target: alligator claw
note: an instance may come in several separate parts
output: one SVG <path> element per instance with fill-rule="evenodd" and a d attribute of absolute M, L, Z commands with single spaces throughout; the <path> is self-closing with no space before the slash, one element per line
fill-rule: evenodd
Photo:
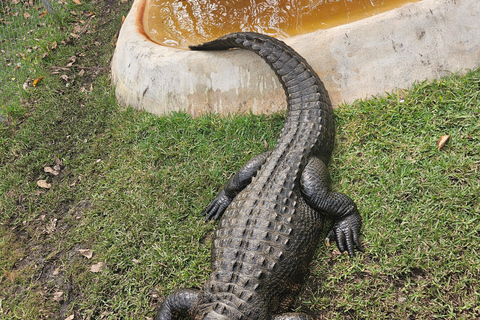
<path fill-rule="evenodd" d="M 359 238 L 360 231 L 362 222 L 359 213 L 354 213 L 336 221 L 326 237 L 326 241 L 335 241 L 339 250 L 343 253 L 343 252 L 347 251 L 350 257 L 354 257 L 354 250 L 356 247 L 358 251 L 364 252 L 364 250 L 360 243 Z"/>
<path fill-rule="evenodd" d="M 204 211 L 205 219 L 205 221 L 211 220 L 213 218 L 214 221 L 218 220 L 224 212 L 229 205 L 233 199 L 228 196 L 224 190 L 222 190 Z"/>

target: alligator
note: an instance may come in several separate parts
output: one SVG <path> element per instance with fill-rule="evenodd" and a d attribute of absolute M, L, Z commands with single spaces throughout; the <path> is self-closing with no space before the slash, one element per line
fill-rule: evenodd
<path fill-rule="evenodd" d="M 327 220 L 332 220 L 332 227 L 325 240 L 335 241 L 340 251 L 353 256 L 355 248 L 363 252 L 359 239 L 362 220 L 356 205 L 348 196 L 331 190 L 331 181 L 327 166 L 333 150 L 335 137 L 334 114 L 327 91 L 315 71 L 298 53 L 281 41 L 265 35 L 254 33 L 241 32 L 227 35 L 216 40 L 189 47 L 193 50 L 224 50 L 232 48 L 242 48 L 252 51 L 264 59 L 275 72 L 285 91 L 287 98 L 287 117 L 275 148 L 253 158 L 231 177 L 220 192 L 205 210 L 206 220 L 220 220 L 214 234 L 212 246 L 212 269 L 210 278 L 200 290 L 187 289 L 175 291 L 166 297 L 155 319 L 168 320 L 186 317 L 201 320 L 312 320 L 306 313 L 288 312 L 299 293 L 309 271 L 309 266 L 320 241 L 323 227 Z"/>

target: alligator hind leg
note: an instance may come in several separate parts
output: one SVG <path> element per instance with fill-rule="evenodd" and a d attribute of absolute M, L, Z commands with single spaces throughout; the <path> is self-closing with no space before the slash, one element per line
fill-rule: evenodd
<path fill-rule="evenodd" d="M 199 291 L 195 290 L 183 289 L 185 290 L 176 291 L 167 296 L 164 301 L 160 310 L 154 320 L 172 320 L 179 319 L 182 317 L 188 316 L 198 299 Z"/>
<path fill-rule="evenodd" d="M 258 171 L 265 162 L 272 151 L 268 151 L 253 158 L 244 165 L 238 172 L 231 176 L 220 193 L 216 197 L 205 210 L 204 213 L 206 216 L 205 221 L 209 220 L 213 218 L 213 220 L 218 220 L 237 194 L 245 188 L 251 182 L 253 177 L 255 177 Z"/>
<path fill-rule="evenodd" d="M 301 190 L 304 198 L 309 205 L 315 210 L 334 220 L 334 224 L 332 229 L 329 233 L 327 239 L 336 241 L 338 247 L 341 252 L 347 251 L 351 257 L 354 255 L 354 249 L 356 246 L 358 250 L 363 251 L 359 241 L 359 237 L 362 221 L 361 217 L 353 200 L 346 195 L 341 193 L 331 191 L 331 181 L 327 166 L 318 158 L 312 156 L 302 174 L 301 181 Z"/>

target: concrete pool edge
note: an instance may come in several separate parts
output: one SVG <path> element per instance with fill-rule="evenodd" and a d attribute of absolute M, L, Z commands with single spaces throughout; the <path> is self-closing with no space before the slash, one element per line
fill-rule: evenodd
<path fill-rule="evenodd" d="M 289 38 L 284 41 L 299 52 L 315 69 L 327 87 L 334 105 L 409 87 L 413 82 L 437 78 L 459 71 L 479 68 L 480 61 L 480 5 L 473 0 L 423 0 L 359 21 L 329 29 Z M 285 97 L 281 86 L 268 66 L 251 52 L 236 50 L 224 52 L 194 52 L 161 46 L 149 40 L 142 32 L 139 22 L 144 0 L 136 0 L 121 29 L 112 62 L 112 77 L 119 103 L 161 115 L 176 111 L 183 111 L 195 115 L 211 112 L 223 114 L 252 112 L 257 114 L 275 112 L 285 108 Z"/>

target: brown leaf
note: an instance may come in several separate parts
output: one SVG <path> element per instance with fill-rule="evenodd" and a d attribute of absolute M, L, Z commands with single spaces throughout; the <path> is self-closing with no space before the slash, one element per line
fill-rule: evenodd
<path fill-rule="evenodd" d="M 55 164 L 59 166 L 63 165 L 63 161 L 59 158 L 55 156 Z"/>
<path fill-rule="evenodd" d="M 66 67 L 70 67 L 75 63 L 77 58 L 75 57 L 77 56 L 71 56 L 69 60 L 69 62 L 66 66 Z"/>
<path fill-rule="evenodd" d="M 85 74 L 85 70 L 83 69 L 81 69 L 78 74 L 78 76 L 83 76 Z"/>
<path fill-rule="evenodd" d="M 58 44 L 57 43 L 55 40 L 52 44 L 51 48 L 52 50 L 56 49 Z"/>
<path fill-rule="evenodd" d="M 65 320 L 73 320 L 74 318 L 74 314 L 71 315 L 64 319 Z"/>
<path fill-rule="evenodd" d="M 79 249 L 80 254 L 87 258 L 87 259 L 91 259 L 93 256 L 93 251 L 89 249 Z"/>
<path fill-rule="evenodd" d="M 59 292 L 55 292 L 53 295 L 53 300 L 59 302 L 63 300 L 63 292 L 61 291 L 57 291 Z"/>
<path fill-rule="evenodd" d="M 67 82 L 69 81 L 69 77 L 68 76 L 64 74 L 65 75 L 61 75 L 60 78 Z"/>
<path fill-rule="evenodd" d="M 48 189 L 51 188 L 51 184 L 46 182 L 46 180 L 39 180 L 38 179 L 37 184 L 39 187 Z"/>
<path fill-rule="evenodd" d="M 42 76 L 34 80 L 32 85 L 34 86 L 32 87 L 36 87 L 36 86 L 44 77 Z"/>
<path fill-rule="evenodd" d="M 103 265 L 103 262 L 98 262 L 98 263 L 91 266 L 90 271 L 94 273 L 96 273 L 100 272 Z"/>
<path fill-rule="evenodd" d="M 72 0 L 75 4 L 79 5 L 82 3 L 78 0 Z"/>
<path fill-rule="evenodd" d="M 437 144 L 438 146 L 437 150 L 440 150 L 446 143 L 449 140 L 450 136 L 451 135 L 445 135 L 441 136 Z"/>
<path fill-rule="evenodd" d="M 44 172 L 52 174 L 52 175 L 57 176 L 60 172 L 60 170 L 56 170 L 55 168 L 49 167 L 44 167 Z"/>

